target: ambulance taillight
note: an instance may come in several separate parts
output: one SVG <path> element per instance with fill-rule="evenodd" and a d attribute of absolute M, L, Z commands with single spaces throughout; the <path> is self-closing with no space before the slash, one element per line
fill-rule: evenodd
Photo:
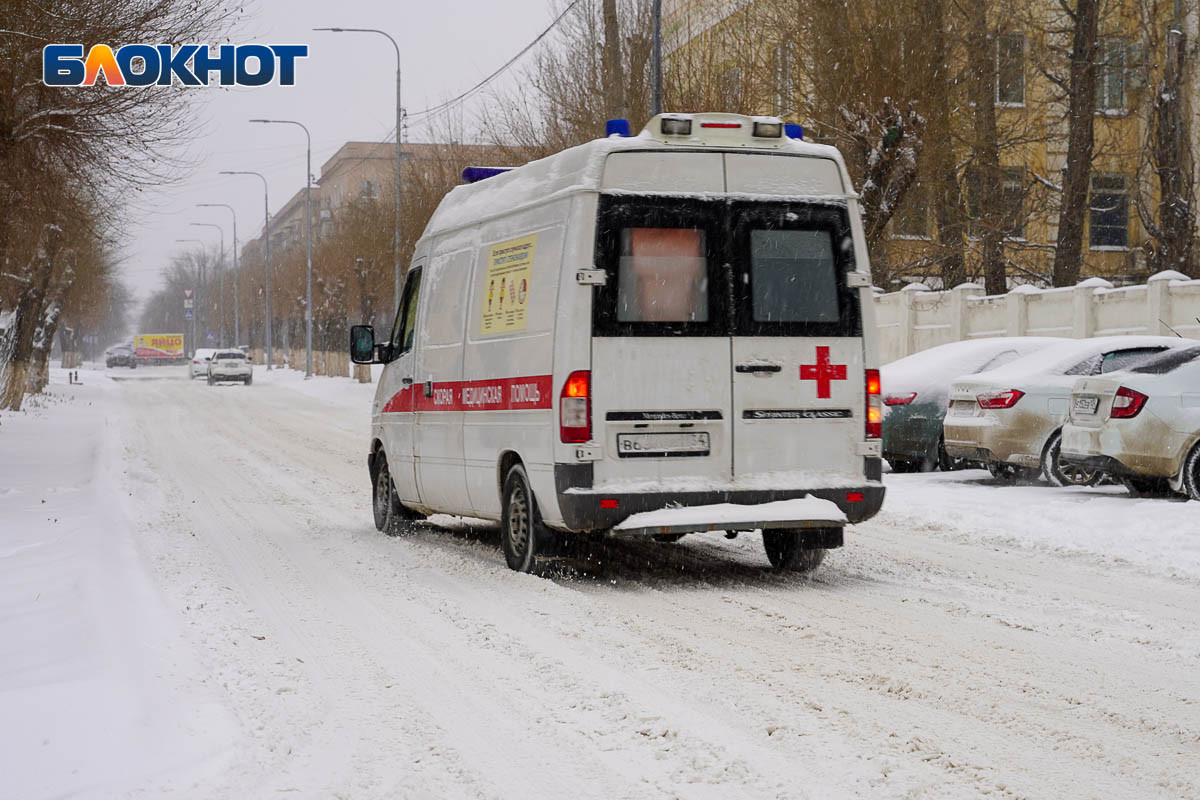
<path fill-rule="evenodd" d="M 882 415 L 880 371 L 875 369 L 867 369 L 865 373 L 866 395 L 866 416 L 865 435 L 867 439 L 882 439 Z"/>
<path fill-rule="evenodd" d="M 582 370 L 573 372 L 567 378 L 560 393 L 560 440 L 565 443 L 582 443 L 591 440 L 590 375 L 590 371 Z"/>

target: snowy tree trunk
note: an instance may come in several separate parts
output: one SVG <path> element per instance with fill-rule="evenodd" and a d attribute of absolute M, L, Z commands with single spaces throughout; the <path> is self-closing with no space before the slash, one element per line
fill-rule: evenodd
<path fill-rule="evenodd" d="M 929 5 L 930 19 L 930 35 L 933 39 L 932 63 L 936 65 L 934 77 L 935 87 L 926 140 L 933 144 L 932 149 L 926 149 L 933 192 L 933 208 L 943 283 L 943 288 L 950 289 L 967 281 L 964 248 L 964 215 L 955 158 L 950 117 L 951 85 L 944 0 L 932 0 Z"/>
<path fill-rule="evenodd" d="M 1099 8 L 1099 0 L 1077 0 L 1074 12 L 1074 30 L 1069 85 L 1068 126 L 1068 145 L 1056 249 L 1052 271 L 1053 286 L 1074 286 L 1079 280 L 1081 272 L 1083 230 L 1089 207 L 1088 202 L 1094 143 L 1094 125 Z"/>
<path fill-rule="evenodd" d="M 16 309 L 16 322 L 12 345 L 12 356 L 6 372 L 6 382 L 0 388 L 0 408 L 16 411 L 20 410 L 27 387 L 34 378 L 36 365 L 34 357 L 35 340 L 42 323 L 46 300 L 51 285 L 61 232 L 57 226 L 46 225 L 35 256 L 26 272 L 27 282 L 25 289 L 18 298 Z"/>
<path fill-rule="evenodd" d="M 987 23 L 987 0 L 970 0 L 966 7 L 969 84 L 969 97 L 973 105 L 973 125 L 974 141 L 973 163 L 978 183 L 976 188 L 981 265 L 988 294 L 1004 294 L 1006 289 L 1003 243 L 1003 209 L 1001 205 L 1001 175 L 999 161 L 998 132 L 995 107 L 997 74 L 995 39 L 990 35 Z"/>
<path fill-rule="evenodd" d="M 1193 261 L 1194 191 L 1186 126 L 1183 111 L 1183 78 L 1186 53 L 1185 36 L 1182 30 L 1171 30 L 1168 35 L 1162 88 L 1156 99 L 1154 109 L 1155 134 L 1154 143 L 1156 170 L 1159 182 L 1158 233 L 1159 245 L 1154 255 L 1151 272 L 1177 270 L 1195 278 L 1197 274 Z"/>

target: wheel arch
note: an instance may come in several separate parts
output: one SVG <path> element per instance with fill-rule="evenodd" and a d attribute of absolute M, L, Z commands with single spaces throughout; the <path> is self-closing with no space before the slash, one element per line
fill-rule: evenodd
<path fill-rule="evenodd" d="M 498 495 L 503 503 L 504 483 L 508 474 L 512 467 L 519 464 L 523 466 L 523 461 L 518 453 L 513 450 L 505 450 L 500 455 L 497 461 L 497 467 L 496 484 Z"/>

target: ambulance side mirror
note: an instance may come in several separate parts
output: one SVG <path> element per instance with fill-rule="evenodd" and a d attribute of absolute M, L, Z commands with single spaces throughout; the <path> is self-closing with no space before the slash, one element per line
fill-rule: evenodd
<path fill-rule="evenodd" d="M 350 336 L 350 352 L 351 360 L 357 364 L 369 364 L 377 362 L 376 351 L 372 326 L 366 325 L 356 325 L 351 327 Z"/>

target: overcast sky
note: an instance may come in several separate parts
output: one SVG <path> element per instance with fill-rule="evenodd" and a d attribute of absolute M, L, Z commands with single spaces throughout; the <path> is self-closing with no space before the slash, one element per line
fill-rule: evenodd
<path fill-rule="evenodd" d="M 321 164 L 346 140 L 384 140 L 395 123 L 395 52 L 386 38 L 373 34 L 312 32 L 313 27 L 329 26 L 378 28 L 390 32 L 401 48 L 404 106 L 412 113 L 458 95 L 498 68 L 539 34 L 554 17 L 551 0 L 444 0 L 437 2 L 394 0 L 253 0 L 245 4 L 245 21 L 234 41 L 310 44 L 310 57 L 299 62 L 296 87 L 194 88 L 202 125 L 195 144 L 195 168 L 182 183 L 143 193 L 123 257 L 123 272 L 139 300 L 160 287 L 160 274 L 176 253 L 196 245 L 175 243 L 176 238 L 199 238 L 217 245 L 217 230 L 190 226 L 191 222 L 215 222 L 225 227 L 226 248 L 232 247 L 229 211 L 218 208 L 195 208 L 196 202 L 228 203 L 236 209 L 239 241 L 245 242 L 262 232 L 262 183 L 254 176 L 220 176 L 218 170 L 257 170 L 269 181 L 272 214 L 304 185 L 305 133 L 295 126 L 248 124 L 255 117 L 294 119 L 306 124 L 311 132 L 313 175 L 319 177 Z M 411 129 L 409 141 L 430 141 L 421 128 Z M 465 122 L 472 122 L 468 105 Z"/>

